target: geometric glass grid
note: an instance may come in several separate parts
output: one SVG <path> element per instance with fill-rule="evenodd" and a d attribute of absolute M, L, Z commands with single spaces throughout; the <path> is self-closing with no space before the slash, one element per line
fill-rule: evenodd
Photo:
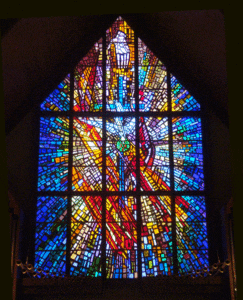
<path fill-rule="evenodd" d="M 53 272 L 54 274 L 55 272 L 57 276 L 62 276 L 66 274 L 66 251 L 40 251 L 36 250 L 35 253 L 35 266 L 40 268 L 45 271 L 49 271 L 51 275 Z"/>
<path fill-rule="evenodd" d="M 41 104 L 40 131 L 39 145 L 35 253 L 35 266 L 63 275 L 101 277 L 109 279 L 150 277 L 161 275 L 185 274 L 189 271 L 208 266 L 208 245 L 204 188 L 204 164 L 200 105 L 169 71 L 166 67 L 135 33 L 125 20 L 119 17 L 106 32 L 106 38 L 98 41 L 56 88 Z"/>
<path fill-rule="evenodd" d="M 44 222 L 55 223 L 59 222 L 64 221 L 66 220 L 67 212 L 67 197 L 60 197 L 54 196 L 56 197 L 48 196 L 41 196 L 43 197 L 38 197 L 37 202 L 37 210 L 36 221 L 39 222 Z"/>

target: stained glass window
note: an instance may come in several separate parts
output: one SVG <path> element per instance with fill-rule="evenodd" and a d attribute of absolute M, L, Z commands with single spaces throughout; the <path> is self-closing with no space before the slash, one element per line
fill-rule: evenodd
<path fill-rule="evenodd" d="M 35 242 L 35 266 L 62 275 L 114 278 L 138 278 L 162 275 L 182 274 L 208 266 L 208 249 L 202 132 L 202 116 L 200 104 L 196 100 L 135 33 L 125 20 L 119 17 L 75 67 L 40 105 L 40 122 L 38 168 L 36 229 Z"/>

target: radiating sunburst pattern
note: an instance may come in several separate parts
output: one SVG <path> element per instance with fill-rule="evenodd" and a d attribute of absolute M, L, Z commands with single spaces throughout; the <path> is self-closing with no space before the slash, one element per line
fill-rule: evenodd
<path fill-rule="evenodd" d="M 156 276 L 160 274 L 171 275 L 175 269 L 175 260 L 177 261 L 180 274 L 209 265 L 205 199 L 203 195 L 204 185 L 202 133 L 202 122 L 198 114 L 201 106 L 178 81 L 173 75 L 169 76 L 171 83 L 171 97 L 168 97 L 167 74 L 166 67 L 142 41 L 138 39 L 138 56 L 136 60 L 134 32 L 120 16 L 115 23 L 106 32 L 106 48 L 104 53 L 102 38 L 97 42 L 75 68 L 73 76 L 68 75 L 58 87 L 41 105 L 42 112 L 53 111 L 53 116 L 41 116 L 40 121 L 40 135 L 38 169 L 38 192 L 61 192 L 63 196 L 39 196 L 37 202 L 37 218 L 35 252 L 35 265 L 63 274 L 66 270 L 66 258 L 72 276 L 82 275 L 96 277 L 103 275 L 102 266 L 106 265 L 106 278 L 132 278 Z M 69 110 L 70 99 L 73 99 L 73 111 Z M 190 117 L 185 113 L 190 110 Z M 189 195 L 188 191 L 195 193 Z"/>
<path fill-rule="evenodd" d="M 69 119 L 65 117 L 40 117 L 40 128 L 39 149 L 38 172 L 38 191 L 63 191 L 67 190 L 68 172 L 69 139 Z"/>

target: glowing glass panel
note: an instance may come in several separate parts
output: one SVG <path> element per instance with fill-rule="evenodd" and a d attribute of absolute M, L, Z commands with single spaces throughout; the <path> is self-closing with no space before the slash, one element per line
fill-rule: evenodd
<path fill-rule="evenodd" d="M 201 106 L 178 81 L 173 75 L 168 78 L 166 67 L 138 37 L 138 50 L 136 54 L 134 32 L 120 16 L 106 32 L 106 41 L 99 40 L 76 66 L 73 74 L 68 74 L 53 92 L 40 105 L 41 110 L 38 167 L 38 191 L 36 223 L 35 256 L 35 265 L 60 275 L 66 274 L 66 265 L 71 269 L 69 275 L 98 277 L 104 274 L 102 267 L 106 266 L 106 278 L 138 278 L 139 273 L 144 277 L 173 274 L 177 247 L 178 272 L 182 274 L 208 265 L 208 248 L 205 201 L 204 196 L 196 196 L 196 192 L 204 190 L 203 155 L 201 119 L 197 116 Z M 171 85 L 171 95 L 168 94 L 168 79 Z M 70 99 L 73 99 L 73 110 L 70 112 Z M 186 195 L 186 191 L 193 191 L 195 196 Z M 42 196 L 47 192 L 53 192 L 53 196 Z M 56 196 L 54 192 L 63 192 L 63 196 Z M 138 228 L 138 218 L 141 222 L 141 228 Z M 177 191 L 175 198 L 171 196 Z M 70 250 L 67 254 L 67 244 Z"/>
<path fill-rule="evenodd" d="M 138 74 L 139 86 L 139 111 L 165 111 L 168 109 L 167 88 L 167 82 L 166 67 L 153 53 L 139 38 L 138 40 L 138 61 L 139 63 L 138 68 L 139 76 Z"/>
<path fill-rule="evenodd" d="M 174 169 L 175 185 L 175 189 L 179 191 L 184 190 L 203 190 L 204 188 L 203 158 L 202 147 L 202 140 L 201 119 L 194 117 L 180 117 L 172 119 L 173 141 Z"/>
<path fill-rule="evenodd" d="M 65 275 L 66 271 L 66 250 L 64 251 L 40 251 L 36 250 L 35 253 L 35 266 L 36 268 L 40 267 L 43 271 L 49 271 L 52 275 L 52 273 L 56 273 L 57 276 L 61 276 Z"/>
<path fill-rule="evenodd" d="M 134 95 L 135 87 L 135 68 L 134 64 L 135 62 L 134 57 L 135 53 L 134 42 L 134 33 L 124 20 L 123 21 L 120 17 L 106 33 L 106 41 L 107 45 L 106 54 L 107 54 L 106 59 L 106 107 L 107 111 L 115 111 L 119 112 L 124 111 L 135 111 L 135 99 Z"/>
<path fill-rule="evenodd" d="M 201 269 L 206 266 L 207 267 L 209 266 L 208 257 L 208 250 L 185 249 L 184 249 L 177 249 L 177 254 L 179 269 L 179 273 L 182 274 L 187 274 L 187 272 L 191 271 L 195 271 L 199 269 Z"/>
<path fill-rule="evenodd" d="M 68 161 L 69 149 L 69 122 L 68 118 L 62 117 L 41 117 L 40 120 L 39 154 L 38 167 L 38 191 L 63 191 L 67 190 Z"/>
<path fill-rule="evenodd" d="M 73 190 L 78 191 L 98 191 L 102 189 L 102 119 L 94 117 L 82 117 L 78 118 L 74 118 L 73 123 L 73 180 Z"/>
<path fill-rule="evenodd" d="M 106 125 L 107 142 L 106 145 L 106 186 L 107 190 L 112 191 L 134 191 L 136 188 L 136 162 L 135 139 L 135 118 L 116 117 L 112 119 L 107 120 Z"/>
<path fill-rule="evenodd" d="M 160 117 L 141 117 L 139 124 L 140 152 L 140 173 L 141 189 L 145 191 L 165 190 L 169 190 L 170 181 L 169 156 L 168 133 L 168 119 Z"/>
<path fill-rule="evenodd" d="M 207 236 L 206 215 L 205 200 L 203 196 L 177 196 L 175 199 L 176 227 L 176 239 L 178 251 L 179 271 L 181 273 L 188 271 L 192 271 L 198 269 L 202 269 L 203 267 L 208 265 L 208 243 Z"/>
<path fill-rule="evenodd" d="M 141 237 L 142 259 L 142 276 L 145 277 L 161 275 L 171 275 L 173 270 L 172 255 L 172 230 L 171 205 L 171 201 L 170 197 L 166 196 L 141 196 L 141 210 L 142 228 Z"/>
<path fill-rule="evenodd" d="M 40 107 L 42 111 L 66 111 L 70 109 L 70 74 L 68 74 L 65 78 L 49 96 L 41 103 Z"/>
<path fill-rule="evenodd" d="M 83 59 L 79 62 L 74 71 L 74 102 L 73 107 L 74 111 L 78 111 L 95 112 L 102 111 L 102 100 L 103 86 L 103 82 L 102 75 L 103 77 L 102 64 L 102 39 L 100 39 L 93 47 Z"/>
<path fill-rule="evenodd" d="M 137 206 L 136 199 L 131 196 L 111 196 L 106 199 L 106 260 L 107 278 L 137 278 L 138 274 L 137 265 L 137 216 Z"/>
<path fill-rule="evenodd" d="M 172 107 L 172 111 L 199 111 L 200 109 L 200 105 L 193 96 L 192 97 L 189 93 L 179 82 L 172 74 L 171 76 L 171 91 Z"/>
<path fill-rule="evenodd" d="M 55 272 L 60 275 L 64 274 L 65 270 L 66 250 L 66 244 L 67 228 L 66 224 L 67 206 L 67 197 L 53 197 L 49 196 L 45 197 L 43 196 L 37 198 L 37 209 L 35 241 L 35 267 L 38 268 L 39 267 L 46 271 Z"/>
<path fill-rule="evenodd" d="M 70 259 L 71 265 L 70 270 L 72 275 L 85 275 L 95 277 L 101 276 L 101 232 L 102 210 L 102 201 L 101 197 L 97 196 L 76 196 L 72 198 L 71 236 L 71 254 Z"/>

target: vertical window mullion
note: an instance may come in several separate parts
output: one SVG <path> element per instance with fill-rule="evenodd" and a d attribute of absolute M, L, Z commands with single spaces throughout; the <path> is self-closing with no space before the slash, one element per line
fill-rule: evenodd
<path fill-rule="evenodd" d="M 72 197 L 72 175 L 73 155 L 73 105 L 73 101 L 74 81 L 74 71 L 73 69 L 70 75 L 70 110 L 68 115 L 69 117 L 69 153 L 68 174 L 68 192 L 67 223 L 67 234 L 66 265 L 66 274 L 70 276 L 70 262 L 71 242 L 71 219 L 72 209 L 71 205 Z"/>
<path fill-rule="evenodd" d="M 138 278 L 142 278 L 141 252 L 141 226 L 142 228 L 141 219 L 141 206 L 140 185 L 140 163 L 139 142 L 139 93 L 139 89 L 138 68 L 138 39 L 136 34 L 134 35 L 135 45 L 135 106 L 136 134 L 136 181 L 137 207 L 137 244 L 138 250 L 137 248 L 138 254 Z"/>
<path fill-rule="evenodd" d="M 178 261 L 177 255 L 176 234 L 176 226 L 175 205 L 175 200 L 174 179 L 174 166 L 173 145 L 173 140 L 172 121 L 172 117 L 173 117 L 172 113 L 171 92 L 171 78 L 170 71 L 167 70 L 167 84 L 168 106 L 168 122 L 169 144 L 169 150 L 170 172 L 170 179 L 171 201 L 171 208 L 172 230 L 172 241 L 173 263 L 173 272 L 174 274 L 178 274 Z"/>
<path fill-rule="evenodd" d="M 102 121 L 103 119 L 102 127 L 103 125 L 102 132 L 103 132 L 102 139 L 102 245 L 101 249 L 102 265 L 102 276 L 103 282 L 106 278 L 106 33 L 104 33 L 102 43 L 103 50 L 102 55 L 102 61 L 103 79 L 103 83 L 102 104 Z"/>

